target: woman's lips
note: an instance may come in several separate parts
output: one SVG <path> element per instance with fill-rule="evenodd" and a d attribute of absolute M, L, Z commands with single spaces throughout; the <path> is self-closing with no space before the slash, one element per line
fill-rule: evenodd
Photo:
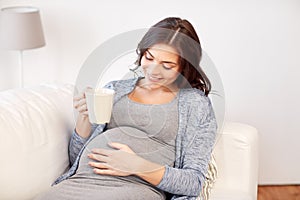
<path fill-rule="evenodd" d="M 150 81 L 154 82 L 158 82 L 162 80 L 162 78 L 155 77 L 150 75 L 148 75 Z"/>

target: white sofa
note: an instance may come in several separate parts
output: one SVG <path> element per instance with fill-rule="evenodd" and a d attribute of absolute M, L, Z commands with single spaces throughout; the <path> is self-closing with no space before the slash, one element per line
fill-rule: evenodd
<path fill-rule="evenodd" d="M 60 175 L 68 169 L 68 143 L 74 124 L 74 112 L 72 107 L 73 87 L 70 85 L 46 84 L 34 87 L 22 89 L 17 89 L 0 92 L 0 180 L 0 200 L 6 200 L 31 199 L 39 193 L 48 189 L 53 181 Z M 215 157 L 218 167 L 218 178 L 212 190 L 211 200 L 252 200 L 256 199 L 257 193 L 258 159 L 257 138 L 257 133 L 256 129 L 248 125 L 237 123 L 230 123 L 225 123 L 223 132 L 219 138 L 214 150 Z"/>

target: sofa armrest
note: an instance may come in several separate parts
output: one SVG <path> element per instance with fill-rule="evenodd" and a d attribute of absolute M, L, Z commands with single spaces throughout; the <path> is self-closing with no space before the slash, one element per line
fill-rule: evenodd
<path fill-rule="evenodd" d="M 8 90 L 0 93 L 0 178 L 0 199 L 12 200 L 17 199 L 29 200 L 39 193 L 48 189 L 56 178 L 69 168 L 68 150 L 68 146 L 70 135 L 74 126 L 74 122 L 72 105 L 73 87 L 69 85 L 53 85 L 47 84 L 33 87 Z"/>
<path fill-rule="evenodd" d="M 229 122 L 225 123 L 223 131 L 218 140 L 214 149 L 214 153 L 218 169 L 218 177 L 212 190 L 211 199 L 214 200 L 220 199 L 225 200 L 236 200 L 234 199 L 243 200 L 257 200 L 258 168 L 258 133 L 255 128 L 245 124 Z"/>

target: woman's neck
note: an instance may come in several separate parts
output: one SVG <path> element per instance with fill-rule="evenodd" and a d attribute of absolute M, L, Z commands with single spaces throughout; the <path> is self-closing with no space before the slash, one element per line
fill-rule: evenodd
<path fill-rule="evenodd" d="M 143 84 L 143 82 L 139 82 L 131 93 L 128 94 L 128 97 L 132 100 L 140 103 L 149 104 L 162 104 L 167 103 L 173 100 L 177 94 L 179 90 L 178 88 L 173 86 L 173 87 L 162 86 L 157 88 L 152 88 L 147 85 Z"/>
<path fill-rule="evenodd" d="M 137 84 L 136 86 L 141 89 L 146 90 L 148 92 L 153 93 L 151 92 L 156 93 L 162 93 L 167 92 L 174 93 L 178 92 L 179 89 L 175 83 L 174 83 L 170 85 L 161 85 L 157 86 L 156 84 L 156 87 L 152 87 L 152 85 L 148 84 L 147 85 L 144 81 L 144 79 L 141 79 Z"/>

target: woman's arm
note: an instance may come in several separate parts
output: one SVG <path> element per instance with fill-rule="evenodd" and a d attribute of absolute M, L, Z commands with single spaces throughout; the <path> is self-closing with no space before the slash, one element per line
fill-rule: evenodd
<path fill-rule="evenodd" d="M 89 138 L 84 138 L 79 135 L 76 131 L 76 129 L 75 129 L 72 134 L 69 144 L 69 156 L 70 164 L 73 165 L 74 161 L 75 163 L 76 158 L 79 153 L 81 149 L 84 145 L 88 139 Z M 96 124 L 92 124 L 90 127 L 90 133 L 94 132 L 98 125 Z"/>
<path fill-rule="evenodd" d="M 163 178 L 164 174 L 166 169 L 165 166 L 162 166 L 158 164 L 150 162 L 145 162 L 145 163 L 149 169 L 150 168 L 151 170 L 138 173 L 134 174 L 139 177 L 153 185 L 156 186 L 160 183 Z"/>
<path fill-rule="evenodd" d="M 170 193 L 178 195 L 194 196 L 198 196 L 200 193 L 203 185 L 204 179 L 210 159 L 212 150 L 214 145 L 217 131 L 217 124 L 211 104 L 208 98 L 205 98 L 200 104 L 194 103 L 190 110 L 190 115 L 188 119 L 187 130 L 181 142 L 183 144 L 179 167 L 180 169 L 167 166 L 161 182 L 156 186 L 159 188 Z"/>
<path fill-rule="evenodd" d="M 90 124 L 88 114 L 85 95 L 84 90 L 83 92 L 73 98 L 73 105 L 77 112 L 79 113 L 77 118 L 75 130 L 73 132 L 69 145 L 69 158 L 71 166 L 74 162 L 80 150 L 83 146 L 84 144 L 87 140 L 91 133 L 92 129 L 91 122 Z"/>
<path fill-rule="evenodd" d="M 73 105 L 74 107 L 77 111 L 79 113 L 77 119 L 75 129 L 72 134 L 69 144 L 69 157 L 70 163 L 72 166 L 75 161 L 77 156 L 84 145 L 88 139 L 98 126 L 98 124 L 91 124 L 89 121 L 85 95 L 85 90 L 78 95 L 73 98 Z M 112 81 L 105 85 L 104 88 L 108 88 L 113 89 L 114 87 L 114 81 Z"/>
<path fill-rule="evenodd" d="M 94 167 L 94 172 L 98 174 L 106 175 L 119 176 L 125 176 L 134 175 L 138 176 L 153 185 L 158 185 L 160 181 L 161 181 L 165 171 L 165 167 L 161 165 L 147 160 L 139 156 L 132 151 L 127 145 L 114 142 L 108 143 L 108 145 L 116 150 L 98 149 L 92 149 L 91 151 L 92 153 L 88 155 L 88 157 L 98 162 L 94 162 L 93 161 L 89 162 L 90 167 Z"/>
<path fill-rule="evenodd" d="M 88 115 L 84 115 L 80 114 L 79 115 L 77 119 L 75 130 L 77 134 L 81 137 L 85 139 L 89 137 L 91 133 L 91 123 L 89 121 Z"/>
<path fill-rule="evenodd" d="M 73 105 L 74 107 L 78 113 L 75 130 L 78 135 L 84 139 L 89 137 L 91 132 L 91 122 L 90 124 L 89 119 L 86 101 L 85 90 L 73 98 Z"/>
<path fill-rule="evenodd" d="M 206 136 L 196 137 L 193 140 L 190 146 L 186 148 L 182 165 L 182 168 L 172 168 L 166 165 L 166 170 L 161 182 L 156 186 L 159 188 L 170 193 L 179 195 L 196 196 L 200 194 L 205 178 L 204 178 L 207 171 L 207 167 L 210 160 L 212 149 L 214 142 L 214 132 L 207 131 Z M 212 130 L 216 128 L 213 127 L 208 127 Z M 213 136 L 208 136 L 210 132 Z"/>

